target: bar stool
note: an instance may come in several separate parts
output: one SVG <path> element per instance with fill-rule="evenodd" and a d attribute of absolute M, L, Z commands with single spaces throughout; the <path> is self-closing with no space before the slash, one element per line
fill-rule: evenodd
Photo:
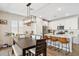
<path fill-rule="evenodd" d="M 59 39 L 59 41 L 61 44 L 61 49 L 62 49 L 66 48 L 66 52 L 67 52 L 68 48 L 70 52 L 70 48 L 68 38 L 65 38 L 63 37 Z M 63 54 L 67 55 L 67 53 L 65 53 Z M 63 46 L 66 45 L 66 47 Z M 67 45 L 68 45 L 68 46 L 67 47 Z"/>
<path fill-rule="evenodd" d="M 51 42 L 50 35 L 49 37 L 46 35 L 45 34 L 43 38 L 46 39 L 47 44 L 49 40 L 50 42 L 49 42 L 51 46 Z"/>
<path fill-rule="evenodd" d="M 45 34 L 43 38 L 47 40 L 48 38 L 47 34 L 46 36 Z"/>
<path fill-rule="evenodd" d="M 53 41 L 53 45 L 55 48 L 56 51 L 57 49 L 56 45 L 57 46 L 59 47 L 59 44 L 57 44 L 58 40 L 58 37 L 50 36 L 52 43 Z"/>

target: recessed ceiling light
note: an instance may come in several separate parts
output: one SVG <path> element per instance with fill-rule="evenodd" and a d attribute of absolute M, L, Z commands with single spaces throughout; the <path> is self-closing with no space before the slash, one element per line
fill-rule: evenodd
<path fill-rule="evenodd" d="M 41 17 L 43 16 L 38 16 Z"/>
<path fill-rule="evenodd" d="M 61 11 L 62 9 L 63 8 L 58 8 L 57 11 Z"/>

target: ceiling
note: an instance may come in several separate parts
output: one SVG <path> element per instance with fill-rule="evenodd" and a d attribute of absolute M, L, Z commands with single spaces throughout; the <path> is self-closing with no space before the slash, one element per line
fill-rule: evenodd
<path fill-rule="evenodd" d="M 58 18 L 63 17 L 74 15 L 78 15 L 79 13 L 79 3 L 32 3 L 30 7 L 31 7 L 30 13 L 32 14 L 30 15 L 35 15 L 35 16 L 43 18 L 49 20 L 53 20 Z M 21 15 L 26 16 L 27 16 L 27 9 L 26 4 L 28 3 L 0 3 L 0 10 L 3 11 L 12 13 Z"/>

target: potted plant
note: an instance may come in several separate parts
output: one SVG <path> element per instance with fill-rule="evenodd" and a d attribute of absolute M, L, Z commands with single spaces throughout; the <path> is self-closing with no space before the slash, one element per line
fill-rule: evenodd
<path fill-rule="evenodd" d="M 6 33 L 6 36 L 14 36 L 16 34 L 12 33 Z"/>
<path fill-rule="evenodd" d="M 8 44 L 10 47 L 13 43 L 13 38 L 15 34 L 11 32 L 9 33 L 10 32 L 6 33 L 6 35 L 8 40 Z"/>

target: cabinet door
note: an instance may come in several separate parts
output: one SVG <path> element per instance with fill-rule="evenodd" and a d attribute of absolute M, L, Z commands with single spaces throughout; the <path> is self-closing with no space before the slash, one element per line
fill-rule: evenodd
<path fill-rule="evenodd" d="M 75 44 L 79 44 L 79 37 L 74 37 L 73 40 L 74 45 Z"/>
<path fill-rule="evenodd" d="M 47 26 L 43 26 L 42 30 L 43 28 L 43 34 L 49 33 L 48 32 L 48 27 Z"/>

